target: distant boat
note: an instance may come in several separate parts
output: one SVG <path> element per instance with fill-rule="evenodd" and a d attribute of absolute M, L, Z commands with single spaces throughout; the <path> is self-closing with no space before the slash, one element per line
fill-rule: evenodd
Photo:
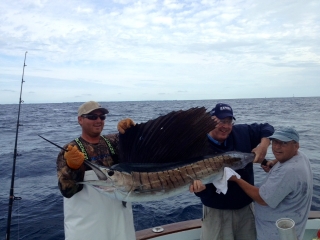
<path fill-rule="evenodd" d="M 156 240 L 199 240 L 201 231 L 201 219 L 192 220 L 179 222 L 153 228 L 142 230 L 136 232 L 136 240 L 145 240 L 149 239 Z M 320 228 L 320 211 L 310 211 L 308 220 L 306 226 L 304 235 L 303 240 L 308 240 L 317 239 L 317 234 Z"/>

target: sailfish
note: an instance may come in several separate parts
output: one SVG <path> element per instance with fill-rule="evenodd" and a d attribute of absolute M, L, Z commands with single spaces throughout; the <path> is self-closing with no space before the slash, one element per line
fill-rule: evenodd
<path fill-rule="evenodd" d="M 200 179 L 204 184 L 209 183 L 222 178 L 224 167 L 229 167 L 234 170 L 243 168 L 254 159 L 254 153 L 229 152 L 213 155 L 205 155 L 206 150 L 207 134 L 216 127 L 217 122 L 213 121 L 209 112 L 206 112 L 206 107 L 197 107 L 186 110 L 173 111 L 167 114 L 146 122 L 138 124 L 127 129 L 124 134 L 119 134 L 119 140 L 120 150 L 119 163 L 109 168 L 98 166 L 85 160 L 85 164 L 91 167 L 96 174 L 99 180 L 89 180 L 80 182 L 77 184 L 86 184 L 91 186 L 102 193 L 110 197 L 126 202 L 139 202 L 159 200 L 165 198 L 177 195 L 188 190 L 190 184 L 196 179 Z"/>

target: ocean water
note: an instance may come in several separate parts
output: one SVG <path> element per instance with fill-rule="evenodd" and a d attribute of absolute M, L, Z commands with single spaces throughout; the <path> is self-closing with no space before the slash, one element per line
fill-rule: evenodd
<path fill-rule="evenodd" d="M 80 135 L 81 130 L 77 123 L 77 108 L 81 103 L 35 104 L 21 104 L 20 123 L 17 148 L 19 155 L 16 164 L 15 185 L 14 196 L 23 198 L 19 202 L 14 200 L 11 225 L 11 239 L 64 239 L 63 220 L 63 201 L 57 186 L 56 167 L 55 163 L 59 149 L 41 139 L 38 135 L 41 135 L 62 146 Z M 314 194 L 311 210 L 320 210 L 320 161 L 320 148 L 319 144 L 320 130 L 319 126 L 320 112 L 320 96 L 311 98 L 295 98 L 212 100 L 192 101 L 100 102 L 110 110 L 105 125 L 104 134 L 116 132 L 116 125 L 119 120 L 129 117 L 138 123 L 147 121 L 175 110 L 186 109 L 205 106 L 209 111 L 218 102 L 228 103 L 232 106 L 238 123 L 268 122 L 276 128 L 280 126 L 295 126 L 300 134 L 300 149 L 309 156 L 314 173 Z M 139 230 L 184 220 L 200 218 L 202 211 L 200 200 L 191 193 L 187 192 L 181 195 L 158 201 L 133 204 L 135 228 Z M 1 150 L 0 161 L 1 165 L 0 172 L 0 238 L 5 238 L 7 220 L 9 196 L 18 110 L 18 104 L 0 105 L 0 136 Z M 265 174 L 258 164 L 255 164 L 255 180 L 257 184 L 263 179 Z M 268 150 L 267 159 L 273 159 L 271 149 Z"/>

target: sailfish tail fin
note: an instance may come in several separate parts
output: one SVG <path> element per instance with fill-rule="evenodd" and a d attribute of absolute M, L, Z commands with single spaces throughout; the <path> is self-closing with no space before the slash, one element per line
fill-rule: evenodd
<path fill-rule="evenodd" d="M 120 148 L 120 163 L 165 163 L 180 162 L 195 157 L 203 155 L 208 132 L 215 128 L 216 123 L 212 120 L 210 115 L 203 106 L 186 110 L 174 111 L 153 120 L 150 120 L 145 123 L 138 124 L 126 130 L 125 134 L 120 134 L 119 140 Z"/>

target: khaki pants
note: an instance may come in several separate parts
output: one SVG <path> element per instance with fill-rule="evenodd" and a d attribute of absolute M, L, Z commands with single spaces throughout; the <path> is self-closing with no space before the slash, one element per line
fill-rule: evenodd
<path fill-rule="evenodd" d="M 251 204 L 241 209 L 235 210 L 221 210 L 203 206 L 203 219 L 201 231 L 201 240 L 256 240 L 256 234 L 255 221 L 253 211 L 253 205 Z"/>

